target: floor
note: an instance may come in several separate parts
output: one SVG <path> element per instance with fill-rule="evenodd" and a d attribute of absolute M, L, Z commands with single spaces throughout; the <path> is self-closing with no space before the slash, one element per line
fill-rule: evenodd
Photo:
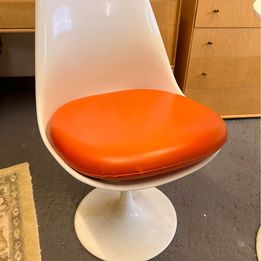
<path fill-rule="evenodd" d="M 259 193 L 260 189 L 260 119 L 244 119 L 226 121 L 229 131 L 229 140 L 215 160 L 199 171 L 175 182 L 159 187 L 168 196 L 175 206 L 178 217 L 178 227 L 174 240 L 164 252 L 153 260 L 162 261 L 252 261 L 256 260 L 255 251 L 255 238 L 257 229 L 259 225 L 260 209 Z M 50 155 L 41 141 L 36 120 L 34 89 L 34 78 L 22 78 L 20 79 L 0 79 L 0 168 L 28 161 L 30 165 L 39 226 L 40 239 L 43 261 L 69 261 L 98 260 L 82 247 L 76 237 L 73 226 L 73 221 L 76 208 L 81 200 L 92 188 L 77 181 L 65 172 Z"/>

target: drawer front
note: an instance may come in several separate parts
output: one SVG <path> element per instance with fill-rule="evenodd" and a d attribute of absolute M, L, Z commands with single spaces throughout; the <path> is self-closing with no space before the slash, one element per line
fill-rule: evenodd
<path fill-rule="evenodd" d="M 34 28 L 35 17 L 34 16 L 34 0 L 22 0 L 18 1 L 10 0 L 0 0 L 0 29 L 12 29 L 19 28 L 23 29 Z"/>
<path fill-rule="evenodd" d="M 231 116 L 240 117 L 249 115 L 250 116 L 255 116 L 260 114 L 260 88 L 236 88 L 224 89 L 187 89 L 185 93 L 189 97 L 196 100 L 205 105 L 211 108 L 218 113 L 223 116 Z"/>
<path fill-rule="evenodd" d="M 189 65 L 187 76 L 186 85 L 185 89 L 205 89 L 246 88 L 258 88 L 260 85 L 260 57 L 217 57 L 210 58 L 191 58 Z"/>
<path fill-rule="evenodd" d="M 179 17 L 180 9 L 180 0 L 150 0 L 151 4 L 158 24 L 164 44 L 171 64 L 175 64 L 174 57 L 175 59 L 176 53 L 176 48 L 178 32 Z"/>
<path fill-rule="evenodd" d="M 204 57 L 202 58 L 213 57 L 260 57 L 260 28 L 201 28 L 196 28 L 194 31 L 193 42 L 191 52 L 191 58 L 195 58 Z"/>
<path fill-rule="evenodd" d="M 253 0 L 199 0 L 198 5 L 196 21 L 196 27 L 260 27 L 260 21 L 253 9 Z"/>

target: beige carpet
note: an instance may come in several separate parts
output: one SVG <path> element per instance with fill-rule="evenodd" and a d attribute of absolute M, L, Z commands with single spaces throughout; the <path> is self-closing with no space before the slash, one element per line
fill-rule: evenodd
<path fill-rule="evenodd" d="M 31 179 L 28 162 L 0 170 L 0 261 L 41 261 L 39 242 L 38 230 L 35 207 L 33 197 Z"/>

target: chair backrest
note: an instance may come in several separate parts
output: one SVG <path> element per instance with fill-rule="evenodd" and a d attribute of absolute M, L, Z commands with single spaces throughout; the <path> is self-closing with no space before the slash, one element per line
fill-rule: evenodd
<path fill-rule="evenodd" d="M 36 0 L 36 95 L 38 119 L 40 129 L 45 127 L 54 110 L 63 104 L 76 98 L 124 89 L 139 88 L 161 89 L 181 94 L 172 72 L 153 12 L 149 0 Z"/>
<path fill-rule="evenodd" d="M 147 88 L 164 90 L 183 95 L 178 86 L 173 75 L 152 9 L 149 0 L 36 0 L 36 93 L 37 115 L 40 132 L 46 147 L 62 167 L 75 178 L 94 187 L 123 191 L 141 189 L 158 186 L 185 176 L 197 170 L 209 162 L 215 155 L 197 164 L 170 174 L 136 181 L 111 183 L 81 175 L 64 162 L 54 149 L 47 138 L 46 129 L 47 124 L 52 114 L 59 106 L 76 98 L 102 93 L 125 89 Z"/>

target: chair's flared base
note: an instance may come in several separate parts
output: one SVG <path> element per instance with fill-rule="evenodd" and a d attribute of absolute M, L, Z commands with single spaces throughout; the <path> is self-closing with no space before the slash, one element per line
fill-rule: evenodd
<path fill-rule="evenodd" d="M 134 261 L 142 261 L 151 259 L 161 253 L 170 243 L 175 235 L 177 224 L 177 219 L 175 210 L 169 199 L 159 190 L 155 188 L 131 192 L 122 192 L 96 189 L 89 193 L 81 202 L 76 212 L 75 219 L 75 227 L 76 233 L 80 241 L 85 248 L 94 255 L 106 261 L 125 261 L 129 260 Z"/>

